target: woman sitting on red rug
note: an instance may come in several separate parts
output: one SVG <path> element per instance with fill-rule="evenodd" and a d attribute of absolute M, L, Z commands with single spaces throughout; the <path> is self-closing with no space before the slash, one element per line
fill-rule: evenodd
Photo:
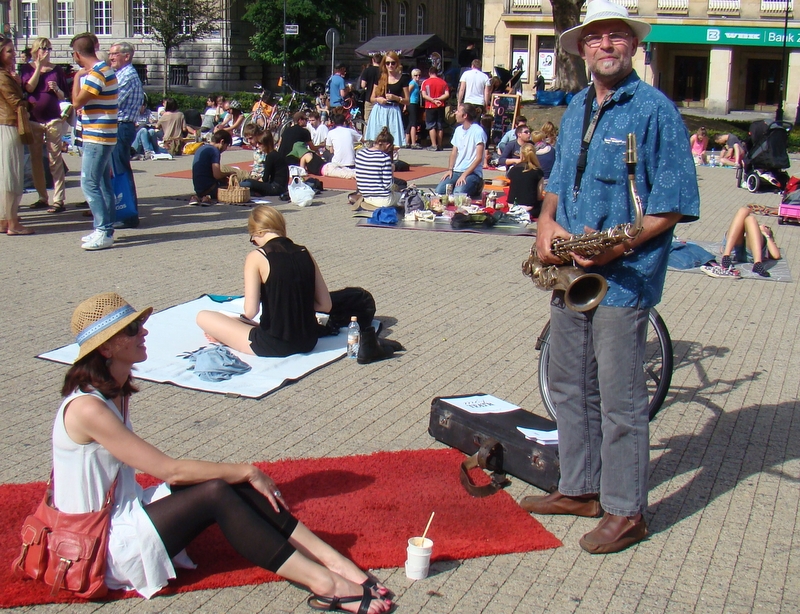
<path fill-rule="evenodd" d="M 264 357 L 285 357 L 293 354 L 310 352 L 316 346 L 320 331 L 316 317 L 316 311 L 330 313 L 332 306 L 330 294 L 318 266 L 306 248 L 295 244 L 286 236 L 286 223 L 283 214 L 268 205 L 258 205 L 252 210 L 248 220 L 248 229 L 251 243 L 257 248 L 246 256 L 244 271 L 244 312 L 238 320 L 220 312 L 205 310 L 199 312 L 195 321 L 211 342 L 219 342 L 243 353 Z M 260 323 L 253 321 L 261 310 Z"/>
<path fill-rule="evenodd" d="M 173 459 L 132 433 L 128 406 L 130 396 L 137 390 L 132 379 L 132 366 L 147 359 L 144 325 L 153 308 L 136 311 L 114 292 L 94 296 L 77 306 L 70 326 L 80 347 L 78 358 L 67 373 L 62 391 L 64 399 L 58 411 L 53 432 L 54 502 L 58 509 L 71 514 L 99 510 L 116 477 L 105 580 L 109 589 L 133 589 L 148 599 L 176 576 L 173 564 L 192 565 L 182 550 L 207 527 L 216 523 L 233 548 L 252 563 L 308 588 L 315 594 L 308 599 L 311 607 L 374 614 L 390 610 L 389 591 L 309 530 L 286 510 L 286 504 L 275 482 L 253 465 Z M 134 479 L 136 469 L 166 481 L 158 487 L 143 490 Z"/>

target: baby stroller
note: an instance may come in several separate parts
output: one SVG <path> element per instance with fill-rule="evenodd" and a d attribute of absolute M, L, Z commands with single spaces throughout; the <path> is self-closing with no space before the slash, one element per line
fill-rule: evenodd
<path fill-rule="evenodd" d="M 787 150 L 788 136 L 792 126 L 789 122 L 773 122 L 769 124 L 762 120 L 751 123 L 748 144 L 748 149 L 743 160 L 744 167 L 742 171 L 738 185 L 747 188 L 749 192 L 754 193 L 764 188 L 779 191 L 784 190 L 789 179 L 789 175 L 786 171 L 790 166 Z"/>

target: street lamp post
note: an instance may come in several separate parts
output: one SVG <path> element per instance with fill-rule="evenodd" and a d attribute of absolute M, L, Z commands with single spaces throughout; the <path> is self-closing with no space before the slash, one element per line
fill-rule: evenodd
<path fill-rule="evenodd" d="M 786 87 L 788 60 L 787 55 L 787 48 L 788 28 L 790 4 L 791 0 L 785 0 L 785 17 L 783 38 L 782 45 L 782 57 L 780 83 L 779 98 L 775 118 L 776 123 L 783 121 L 784 111 L 784 99 L 786 96 Z"/>
<path fill-rule="evenodd" d="M 286 24 L 287 0 L 284 0 L 283 5 L 283 60 L 282 81 L 281 79 L 282 87 L 282 92 L 285 96 L 287 90 L 286 87 Z"/>

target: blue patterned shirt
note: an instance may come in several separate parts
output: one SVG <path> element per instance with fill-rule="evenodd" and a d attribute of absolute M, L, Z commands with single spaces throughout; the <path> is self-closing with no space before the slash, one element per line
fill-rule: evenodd
<path fill-rule="evenodd" d="M 134 122 L 138 119 L 140 110 L 144 100 L 144 93 L 142 85 L 137 72 L 131 63 L 117 70 L 116 75 L 118 86 L 118 122 Z"/>
<path fill-rule="evenodd" d="M 655 88 L 641 81 L 634 71 L 619 84 L 599 121 L 589 147 L 587 163 L 577 200 L 572 199 L 577 161 L 583 136 L 584 105 L 588 88 L 575 95 L 562 119 L 556 149 L 556 160 L 546 189 L 559 197 L 555 220 L 572 234 L 585 233 L 585 227 L 602 230 L 634 220 L 634 214 L 628 191 L 625 158 L 627 133 L 635 133 L 638 147 L 638 163 L 636 171 L 636 185 L 646 215 L 680 212 L 684 223 L 699 218 L 699 193 L 694 163 L 690 150 L 688 132 L 674 104 Z M 673 232 L 669 230 L 638 246 L 631 256 L 618 258 L 602 266 L 589 269 L 607 278 L 609 290 L 601 304 L 607 306 L 648 308 L 660 302 Z M 599 103 L 594 100 L 595 111 Z"/>

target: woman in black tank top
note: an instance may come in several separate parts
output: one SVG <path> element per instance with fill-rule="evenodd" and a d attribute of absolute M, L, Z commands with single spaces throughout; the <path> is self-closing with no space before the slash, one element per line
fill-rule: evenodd
<path fill-rule="evenodd" d="M 248 220 L 248 230 L 253 244 L 258 248 L 247 255 L 244 268 L 244 287 L 245 305 L 244 312 L 238 320 L 216 311 L 201 311 L 197 317 L 197 323 L 203 330 L 209 340 L 222 343 L 240 352 L 260 356 L 287 356 L 293 354 L 310 352 L 316 346 L 318 335 L 316 311 L 330 312 L 332 304 L 329 292 L 318 266 L 306 248 L 295 244 L 286 235 L 285 219 L 279 211 L 266 205 L 259 205 L 253 209 Z M 260 309 L 260 321 L 255 321 Z"/>

